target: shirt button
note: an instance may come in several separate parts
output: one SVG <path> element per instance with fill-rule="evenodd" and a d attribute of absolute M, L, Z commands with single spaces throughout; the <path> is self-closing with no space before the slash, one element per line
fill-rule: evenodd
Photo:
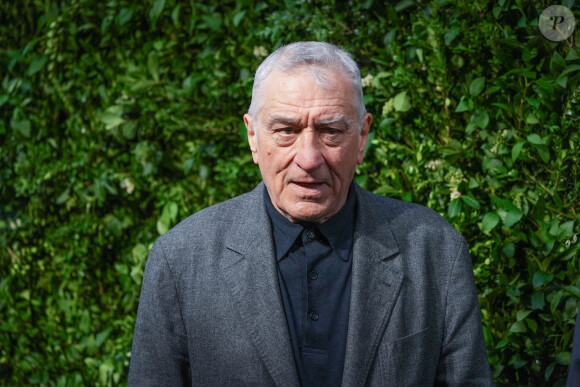
<path fill-rule="evenodd" d="M 315 312 L 312 312 L 309 314 L 309 318 L 314 321 L 316 321 L 319 319 L 319 315 Z"/>
<path fill-rule="evenodd" d="M 307 229 L 306 234 L 309 238 L 314 239 L 316 235 L 314 231 L 310 229 Z"/>
<path fill-rule="evenodd" d="M 309 278 L 312 280 L 316 280 L 318 277 L 318 276 L 317 272 L 313 271 L 312 270 L 309 274 Z"/>

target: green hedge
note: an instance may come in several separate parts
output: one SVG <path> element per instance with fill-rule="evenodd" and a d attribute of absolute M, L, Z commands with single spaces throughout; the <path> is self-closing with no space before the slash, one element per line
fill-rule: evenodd
<path fill-rule="evenodd" d="M 340 45 L 353 54 L 364 77 L 367 108 L 375 117 L 365 161 L 358 169 L 356 180 L 370 191 L 427 205 L 442 214 L 463 233 L 471 247 L 489 357 L 496 385 L 561 385 L 565 381 L 580 290 L 579 248 L 580 144 L 580 49 L 574 39 L 553 43 L 539 34 L 538 17 L 545 5 L 522 1 L 400 1 L 387 5 L 380 2 L 302 1 L 222 1 L 207 5 L 192 1 L 162 0 L 138 2 L 126 0 L 31 0 L 1 2 L 0 57 L 1 78 L 0 115 L 0 385 L 117 385 L 125 382 L 144 263 L 152 242 L 188 214 L 251 189 L 261 178 L 252 162 L 241 117 L 249 105 L 253 72 L 265 55 L 281 44 L 299 40 L 324 40 Z M 571 1 L 565 4 L 580 18 Z"/>

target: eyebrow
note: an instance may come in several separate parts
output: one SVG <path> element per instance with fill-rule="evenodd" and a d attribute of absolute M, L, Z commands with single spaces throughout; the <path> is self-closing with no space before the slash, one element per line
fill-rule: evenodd
<path fill-rule="evenodd" d="M 332 125 L 337 123 L 344 124 L 347 128 L 348 129 L 352 128 L 354 126 L 354 122 L 349 118 L 344 115 L 340 115 L 340 116 L 333 118 L 316 122 L 316 125 L 319 126 Z"/>
<path fill-rule="evenodd" d="M 349 129 L 354 126 L 354 121 L 344 115 L 341 115 L 336 117 L 320 121 L 315 122 L 315 126 L 327 126 L 332 125 L 338 123 L 343 124 Z M 267 128 L 275 124 L 281 124 L 291 126 L 296 126 L 300 124 L 301 119 L 294 119 L 278 116 L 273 116 L 268 119 L 267 124 Z"/>
<path fill-rule="evenodd" d="M 300 119 L 292 119 L 279 116 L 271 116 L 267 121 L 265 126 L 270 127 L 274 124 L 282 124 L 290 126 L 296 126 L 300 123 Z"/>

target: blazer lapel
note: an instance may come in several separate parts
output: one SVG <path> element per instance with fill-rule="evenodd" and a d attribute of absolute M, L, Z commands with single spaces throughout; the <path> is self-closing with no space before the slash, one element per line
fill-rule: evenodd
<path fill-rule="evenodd" d="M 347 344 L 342 386 L 360 386 L 364 385 L 372 364 L 377 354 L 377 350 L 401 287 L 403 276 L 400 267 L 401 258 L 398 246 L 388 225 L 388 219 L 382 218 L 380 224 L 372 221 L 376 216 L 377 207 L 373 205 L 374 195 L 367 194 L 357 186 L 357 219 L 354 232 L 352 286 Z M 388 213 L 379 215 L 388 218 Z"/>
<path fill-rule="evenodd" d="M 279 286 L 271 226 L 263 200 L 263 182 L 249 194 L 249 200 L 245 201 L 236 214 L 232 214 L 232 229 L 226 237 L 227 252 L 221 264 L 224 277 L 236 302 L 238 312 L 253 343 L 277 386 L 299 386 L 299 382 L 290 337 Z"/>

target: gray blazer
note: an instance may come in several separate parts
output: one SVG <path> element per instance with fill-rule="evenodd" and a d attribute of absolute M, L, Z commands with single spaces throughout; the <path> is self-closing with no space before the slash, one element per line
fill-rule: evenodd
<path fill-rule="evenodd" d="M 263 182 L 250 192 L 192 215 L 157 240 L 152 249 L 146 265 L 132 349 L 128 385 L 133 386 L 300 386 L 279 287 L 271 226 L 263 200 Z M 471 262 L 466 244 L 462 236 L 438 214 L 424 207 L 374 195 L 356 186 L 357 212 L 353 243 L 352 289 L 343 386 L 430 386 L 435 384 L 459 386 L 492 386 Z"/>

